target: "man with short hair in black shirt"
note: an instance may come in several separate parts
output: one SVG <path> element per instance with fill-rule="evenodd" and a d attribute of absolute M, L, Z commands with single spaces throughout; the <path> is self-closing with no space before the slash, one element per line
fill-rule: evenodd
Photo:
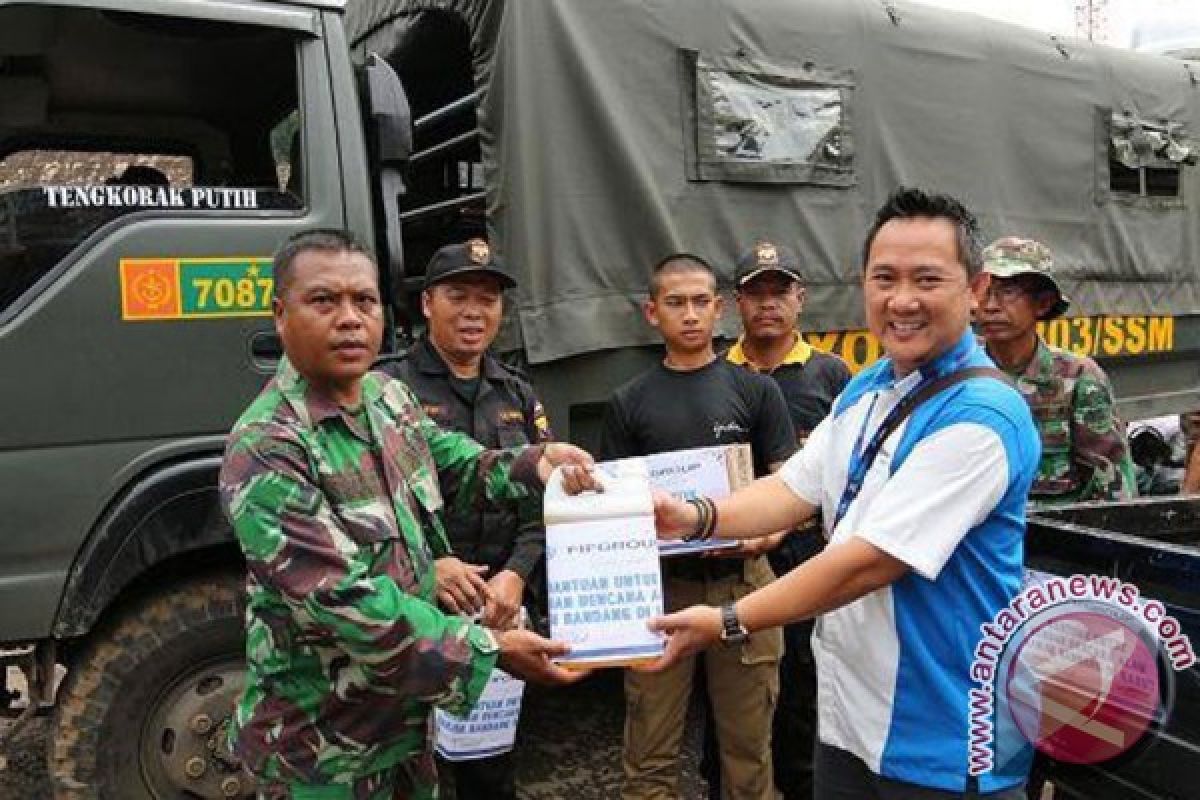
<path fill-rule="evenodd" d="M 616 390 L 606 410 L 601 451 L 608 460 L 697 447 L 750 443 L 758 475 L 774 469 L 794 451 L 795 437 L 783 397 L 774 382 L 716 357 L 712 342 L 713 329 L 723 307 L 711 266 L 696 256 L 678 253 L 663 260 L 654 269 L 644 315 L 662 336 L 667 350 L 664 361 Z M 769 730 L 779 683 L 778 666 L 782 645 L 778 631 L 737 644 L 719 645 L 705 652 L 704 665 L 715 720 L 725 798 L 764 800 L 774 797 Z M 695 660 L 689 659 L 657 675 L 627 671 L 625 679 L 627 706 L 623 759 L 625 778 L 621 796 L 627 800 L 678 796 L 679 755 Z M 676 556 L 663 562 L 666 609 L 673 610 L 698 602 L 727 603 L 775 579 L 762 553 L 775 543 L 766 539 L 729 557 Z"/>
<path fill-rule="evenodd" d="M 422 306 L 429 330 L 404 356 L 381 364 L 379 369 L 403 381 L 417 396 L 427 414 L 442 427 L 466 433 L 486 447 L 501 448 L 548 441 L 551 437 L 543 407 L 527 380 L 486 352 L 497 335 L 503 312 L 503 290 L 516 286 L 514 279 L 498 264 L 486 240 L 473 239 L 438 249 L 426 269 Z M 450 611 L 469 614 L 481 611 L 483 624 L 500 629 L 516 626 L 523 600 L 533 601 L 532 590 L 543 585 L 544 532 L 539 499 L 528 502 L 486 502 L 472 509 L 446 509 L 446 530 L 453 553 L 436 560 L 438 601 Z M 515 760 L 511 752 L 488 758 L 457 762 L 449 765 L 459 800 L 515 800 Z M 445 496 L 454 496 L 455 488 L 443 486 Z"/>
<path fill-rule="evenodd" d="M 801 337 L 797 324 L 806 298 L 798 260 L 791 249 L 761 240 L 738 257 L 735 275 L 735 301 L 745 332 L 726 353 L 724 358 L 753 372 L 771 376 L 783 392 L 801 446 L 818 423 L 829 414 L 834 400 L 852 377 L 846 364 L 839 357 L 816 350 Z M 812 619 L 785 625 L 780 693 L 774 719 L 772 747 L 776 785 L 786 800 L 811 800 L 813 793 L 813 758 L 816 742 L 816 668 L 811 646 Z M 768 555 L 775 574 L 784 575 L 820 551 L 824 543 L 816 524 L 794 534 Z"/>

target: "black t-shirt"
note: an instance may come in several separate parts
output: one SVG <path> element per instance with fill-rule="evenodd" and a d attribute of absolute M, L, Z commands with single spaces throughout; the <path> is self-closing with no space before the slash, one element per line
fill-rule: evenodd
<path fill-rule="evenodd" d="M 770 376 L 779 385 L 789 409 L 800 446 L 832 408 L 833 401 L 851 379 L 850 369 L 840 357 L 815 349 L 802 341 L 796 333 L 795 345 L 779 364 L 771 370 L 763 370 L 747 358 L 742 338 L 722 355 L 728 361 L 753 372 Z"/>
<path fill-rule="evenodd" d="M 784 461 L 795 449 L 795 436 L 784 398 L 773 379 L 748 371 L 719 358 L 703 368 L 689 371 L 676 371 L 659 364 L 617 389 L 606 408 L 600 451 L 602 459 L 615 459 L 690 448 L 749 443 L 752 450 L 756 475 L 763 476 L 770 464 Z M 741 559 L 705 559 L 698 556 L 680 556 L 664 561 L 664 575 L 695 580 L 722 577 L 742 571 Z"/>
<path fill-rule="evenodd" d="M 737 364 L 748 371 L 770 376 L 782 390 L 795 430 L 798 445 L 802 446 L 816 426 L 828 415 L 837 396 L 851 379 L 851 374 L 843 359 L 816 349 L 796 348 L 771 372 L 760 372 L 747 360 L 740 342 L 723 355 L 730 363 Z M 783 575 L 821 551 L 824 545 L 824 539 L 813 525 L 787 538 L 782 545 L 767 554 L 776 575 Z"/>
<path fill-rule="evenodd" d="M 786 404 L 778 386 L 771 378 L 753 373 L 719 358 L 705 367 L 689 371 L 676 371 L 659 364 L 617 389 L 606 408 L 600 451 L 602 459 L 614 459 L 691 448 L 747 443 L 752 446 L 756 475 L 766 475 L 768 465 L 786 460 L 795 449 L 796 440 Z"/>
<path fill-rule="evenodd" d="M 849 369 L 841 359 L 829 354 L 814 350 L 808 361 L 802 364 L 782 364 L 769 374 L 779 384 L 789 408 L 790 414 L 798 436 L 802 442 L 830 412 L 833 401 L 849 381 L 851 377 Z"/>

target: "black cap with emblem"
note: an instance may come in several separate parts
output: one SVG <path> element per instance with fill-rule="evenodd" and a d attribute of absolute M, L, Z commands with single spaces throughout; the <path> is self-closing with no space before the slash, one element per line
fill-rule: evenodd
<path fill-rule="evenodd" d="M 782 273 L 798 282 L 802 282 L 797 257 L 791 249 L 765 241 L 759 241 L 742 253 L 736 262 L 735 283 L 740 288 L 762 274 L 773 271 Z"/>
<path fill-rule="evenodd" d="M 484 239 L 474 238 L 460 244 L 447 245 L 437 250 L 431 258 L 426 268 L 424 286 L 426 288 L 453 277 L 471 274 L 489 274 L 497 278 L 504 289 L 516 287 L 516 282 L 501 266 L 495 259 L 490 245 Z"/>

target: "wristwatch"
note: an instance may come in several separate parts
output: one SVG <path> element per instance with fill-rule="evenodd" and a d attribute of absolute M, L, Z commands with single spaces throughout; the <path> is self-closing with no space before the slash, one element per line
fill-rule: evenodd
<path fill-rule="evenodd" d="M 744 643 L 750 638 L 750 633 L 741 623 L 738 619 L 734 603 L 726 603 L 720 607 L 722 626 L 722 631 L 719 638 L 725 645 L 739 645 Z"/>

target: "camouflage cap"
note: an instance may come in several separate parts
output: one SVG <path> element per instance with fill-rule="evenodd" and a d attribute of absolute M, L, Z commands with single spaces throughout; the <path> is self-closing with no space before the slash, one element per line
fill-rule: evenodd
<path fill-rule="evenodd" d="M 998 278 L 1009 278 L 1021 275 L 1034 275 L 1057 294 L 1057 301 L 1041 318 L 1052 319 L 1062 315 L 1069 308 L 1070 300 L 1062 291 L 1054 275 L 1054 263 L 1049 249 L 1043 244 L 1031 239 L 1009 236 L 995 240 L 983 250 L 983 271 Z"/>

